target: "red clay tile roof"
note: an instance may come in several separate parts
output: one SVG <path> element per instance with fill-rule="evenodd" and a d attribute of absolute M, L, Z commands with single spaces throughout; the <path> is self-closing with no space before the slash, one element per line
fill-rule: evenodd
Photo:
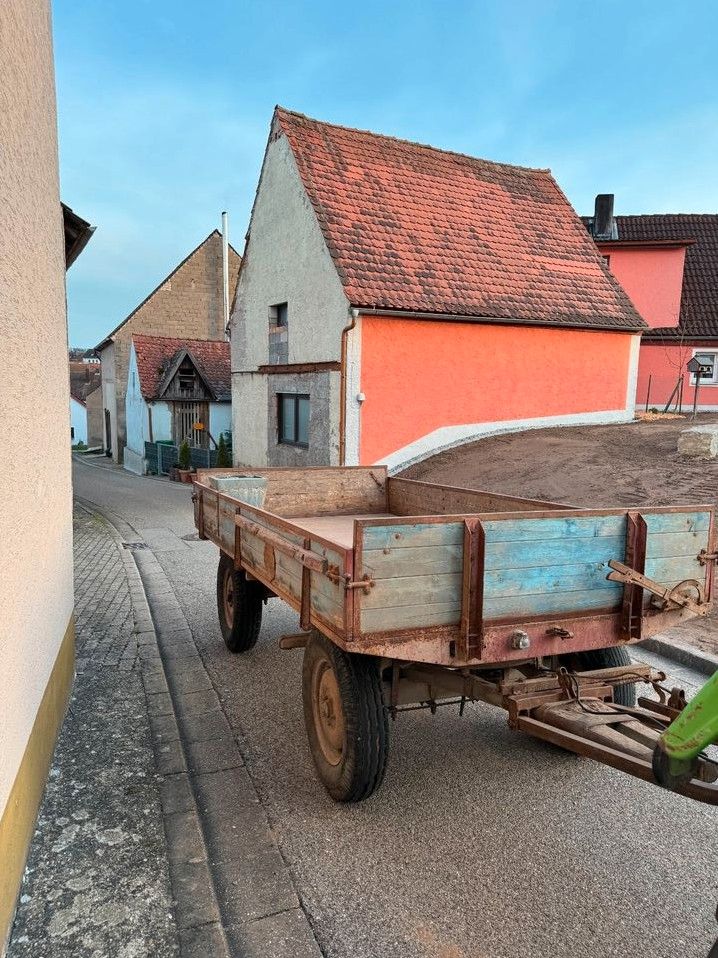
<path fill-rule="evenodd" d="M 205 380 L 218 401 L 229 401 L 231 397 L 231 379 L 230 344 L 226 341 L 220 341 L 149 336 L 134 334 L 132 338 L 137 359 L 141 393 L 145 399 L 158 399 L 159 389 L 165 374 L 175 359 L 185 350 L 189 352 L 198 370 Z"/>
<path fill-rule="evenodd" d="M 620 286 L 609 273 L 584 227 L 548 171 L 503 165 L 376 134 L 323 123 L 277 107 L 272 134 L 286 136 L 348 298 L 352 306 L 555 324 L 635 330 L 646 326 Z"/>
<path fill-rule="evenodd" d="M 695 240 L 693 244 L 687 247 L 686 252 L 679 323 L 677 328 L 653 329 L 644 334 L 644 338 L 693 338 L 697 339 L 718 338 L 718 214 L 658 214 L 654 215 L 617 215 L 618 242 L 682 240 Z"/>
<path fill-rule="evenodd" d="M 86 363 L 79 361 L 69 360 L 70 389 L 71 395 L 79 401 L 84 402 L 86 398 L 101 382 L 101 368 L 99 364 L 93 363 Z"/>

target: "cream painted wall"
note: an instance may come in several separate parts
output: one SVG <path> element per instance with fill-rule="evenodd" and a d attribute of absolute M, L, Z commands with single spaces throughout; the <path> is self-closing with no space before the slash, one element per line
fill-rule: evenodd
<path fill-rule="evenodd" d="M 67 358 L 64 245 L 59 189 L 54 75 L 49 0 L 2 0 L 0 7 L 0 144 L 0 339 L 3 349 L 4 374 L 0 382 L 0 408 L 14 413 L 4 418 L 3 448 L 12 451 L 12 469 L 3 469 L 4 508 L 0 512 L 0 595 L 3 613 L 0 623 L 0 816 L 4 809 L 73 608 L 69 385 Z"/>

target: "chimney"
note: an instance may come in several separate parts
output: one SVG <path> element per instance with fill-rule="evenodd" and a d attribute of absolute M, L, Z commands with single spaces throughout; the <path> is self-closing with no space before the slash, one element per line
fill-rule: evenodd
<path fill-rule="evenodd" d="M 614 201 L 614 194 L 598 194 L 595 200 L 595 209 L 593 223 L 593 239 L 602 240 L 617 239 L 617 231 L 613 213 Z"/>

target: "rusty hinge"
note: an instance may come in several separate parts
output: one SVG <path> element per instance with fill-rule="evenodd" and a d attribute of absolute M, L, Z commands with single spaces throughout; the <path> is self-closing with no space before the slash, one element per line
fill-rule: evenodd
<path fill-rule="evenodd" d="M 370 589 L 375 586 L 375 581 L 366 573 L 361 580 L 356 581 L 352 581 L 349 575 L 340 573 L 337 566 L 330 566 L 325 574 L 332 582 L 337 583 L 341 582 L 345 589 L 362 589 L 365 594 L 369 594 Z"/>
<path fill-rule="evenodd" d="M 697 557 L 698 562 L 702 565 L 706 565 L 710 562 L 718 562 L 718 552 L 711 553 L 704 549 L 702 549 L 699 553 Z"/>

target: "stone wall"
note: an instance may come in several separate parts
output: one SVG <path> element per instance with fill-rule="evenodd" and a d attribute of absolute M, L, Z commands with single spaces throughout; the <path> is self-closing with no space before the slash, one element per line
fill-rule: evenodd
<path fill-rule="evenodd" d="M 113 458 L 119 462 L 126 440 L 125 401 L 132 334 L 223 340 L 224 329 L 222 282 L 222 236 L 216 229 L 134 312 L 112 336 L 114 342 L 115 386 L 114 407 L 108 407 L 116 423 L 117 441 L 113 443 Z M 240 262 L 240 256 L 230 247 L 229 254 L 229 285 L 231 301 L 236 285 Z M 105 377 L 105 349 L 101 354 L 103 362 L 103 377 Z"/>
<path fill-rule="evenodd" d="M 86 397 L 88 441 L 89 447 L 100 446 L 103 444 L 103 415 L 102 390 L 99 385 Z"/>

